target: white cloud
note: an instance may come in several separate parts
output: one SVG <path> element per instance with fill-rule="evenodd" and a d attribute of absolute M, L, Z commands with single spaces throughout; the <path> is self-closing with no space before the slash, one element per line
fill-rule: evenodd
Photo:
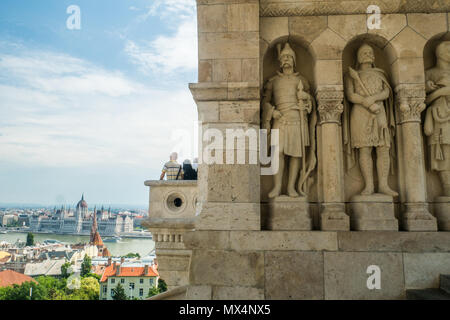
<path fill-rule="evenodd" d="M 143 21 L 155 16 L 160 17 L 161 22 L 174 29 L 173 33 L 169 35 L 160 35 L 152 41 L 134 41 L 130 39 L 126 40 L 125 46 L 125 50 L 132 62 L 139 66 L 144 73 L 152 73 L 157 71 L 167 74 L 173 73 L 179 71 L 195 71 L 197 67 L 197 62 L 198 58 L 197 35 L 196 0 L 155 0 L 145 14 L 138 16 L 138 21 Z"/>
<path fill-rule="evenodd" d="M 0 159 L 19 164 L 43 166 L 85 166 L 103 164 L 155 168 L 159 168 L 177 143 L 171 140 L 171 133 L 176 127 L 185 130 L 186 137 L 193 135 L 194 122 L 197 116 L 194 102 L 187 88 L 176 90 L 155 90 L 128 78 L 121 73 L 105 70 L 83 60 L 51 52 L 25 50 L 27 54 L 9 55 L 0 55 Z"/>
<path fill-rule="evenodd" d="M 178 71 L 191 71 L 197 69 L 197 33 L 195 21 L 185 21 L 179 27 L 176 33 L 172 36 L 160 36 L 151 42 L 138 44 L 130 40 L 127 41 L 125 51 L 130 57 L 132 62 L 142 67 L 144 72 L 153 72 L 172 73 Z"/>

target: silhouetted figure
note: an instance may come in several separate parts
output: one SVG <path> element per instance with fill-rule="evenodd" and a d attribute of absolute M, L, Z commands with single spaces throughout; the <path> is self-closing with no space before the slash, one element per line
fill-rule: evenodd
<path fill-rule="evenodd" d="M 197 180 L 197 173 L 193 168 L 191 164 L 190 160 L 186 159 L 183 163 L 184 180 Z"/>

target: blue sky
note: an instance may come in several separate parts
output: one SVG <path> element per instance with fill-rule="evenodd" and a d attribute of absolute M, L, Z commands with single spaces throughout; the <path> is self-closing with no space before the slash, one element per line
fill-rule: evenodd
<path fill-rule="evenodd" d="M 0 5 L 0 203 L 30 203 L 75 205 L 83 191 L 89 204 L 126 204 L 145 205 L 148 201 L 148 188 L 143 185 L 144 180 L 158 178 L 163 164 L 171 151 L 179 151 L 181 160 L 193 157 L 195 152 L 193 140 L 197 116 L 195 104 L 188 89 L 188 82 L 197 82 L 197 36 L 195 0 L 68 0 L 1 0 Z M 81 30 L 69 30 L 65 24 L 70 15 L 65 12 L 70 5 L 78 5 L 81 12 Z"/>

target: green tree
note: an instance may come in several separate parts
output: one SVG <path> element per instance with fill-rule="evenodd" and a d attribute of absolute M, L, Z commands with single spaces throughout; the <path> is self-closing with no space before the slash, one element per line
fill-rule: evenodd
<path fill-rule="evenodd" d="M 133 258 L 137 257 L 135 258 L 140 258 L 140 254 L 138 253 L 129 253 L 126 255 L 122 257 L 127 258 Z"/>
<path fill-rule="evenodd" d="M 159 286 L 150 288 L 148 293 L 147 298 L 151 297 L 153 296 L 164 292 L 167 291 L 167 286 L 164 280 L 160 279 L 158 281 L 158 285 Z"/>
<path fill-rule="evenodd" d="M 88 276 L 91 272 L 92 265 L 91 260 L 91 258 L 87 255 L 85 255 L 81 266 L 81 277 L 83 277 Z"/>
<path fill-rule="evenodd" d="M 161 293 L 167 291 L 167 285 L 163 279 L 159 279 L 158 281 L 158 285 L 159 293 Z"/>
<path fill-rule="evenodd" d="M 72 273 L 69 272 L 69 268 L 70 268 L 72 264 L 69 262 L 64 263 L 61 267 L 61 274 L 62 278 L 67 279 Z"/>
<path fill-rule="evenodd" d="M 79 299 L 82 300 L 98 300 L 99 298 L 100 287 L 99 283 L 97 279 L 92 277 L 86 277 L 82 279 L 81 280 L 81 286 L 79 290 L 77 290 L 77 294 L 81 297 L 86 298 L 84 299 Z"/>
<path fill-rule="evenodd" d="M 0 300 L 47 300 L 47 293 L 44 287 L 34 282 L 25 282 L 20 285 L 15 284 L 11 286 L 0 288 Z M 30 298 L 30 288 L 32 288 L 32 295 Z"/>
<path fill-rule="evenodd" d="M 114 290 L 113 288 L 113 294 L 112 296 L 113 300 L 129 300 L 122 285 L 119 282 Z"/>
<path fill-rule="evenodd" d="M 34 236 L 30 231 L 27 235 L 26 242 L 26 246 L 33 246 L 34 244 Z"/>
<path fill-rule="evenodd" d="M 147 298 L 157 295 L 160 293 L 159 290 L 159 288 L 157 287 L 151 287 L 148 292 Z"/>
<path fill-rule="evenodd" d="M 57 279 L 53 277 L 47 276 L 41 276 L 36 279 L 41 287 L 44 289 L 45 293 L 45 299 L 48 300 L 57 300 L 57 298 L 61 295 L 65 295 L 66 283 L 66 279 Z"/>

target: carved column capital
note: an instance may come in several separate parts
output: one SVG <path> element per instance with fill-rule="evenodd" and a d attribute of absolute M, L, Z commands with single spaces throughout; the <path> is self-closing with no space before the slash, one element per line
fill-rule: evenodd
<path fill-rule="evenodd" d="M 343 89 L 329 88 L 323 88 L 316 91 L 316 96 L 318 104 L 318 109 L 320 120 L 320 124 L 327 123 L 334 123 L 341 124 L 341 115 L 344 109 L 343 105 L 343 101 L 344 95 Z"/>
<path fill-rule="evenodd" d="M 421 122 L 421 113 L 425 110 L 426 106 L 425 104 L 426 94 L 424 85 L 412 84 L 410 85 L 402 84 L 395 87 L 396 97 L 396 106 L 397 124 L 400 124 L 408 122 Z"/>

